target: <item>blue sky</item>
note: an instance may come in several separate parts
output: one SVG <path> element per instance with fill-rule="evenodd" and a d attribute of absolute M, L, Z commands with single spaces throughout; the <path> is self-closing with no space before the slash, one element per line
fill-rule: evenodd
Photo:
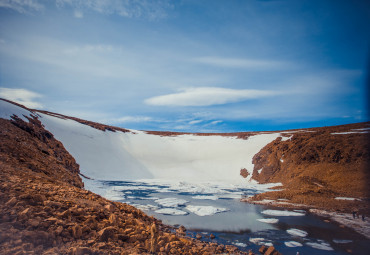
<path fill-rule="evenodd" d="M 260 130 L 276 130 L 341 124 L 367 121 L 366 81 L 368 73 L 368 66 L 370 38 L 370 5 L 368 1 L 264 0 L 219 1 L 215 0 L 159 0 L 127 1 L 109 0 L 58 0 L 54 1 L 30 0 L 0 0 L 0 96 L 23 103 L 29 107 L 47 110 L 122 127 L 147 130 L 163 130 L 201 132 L 224 132 Z"/>

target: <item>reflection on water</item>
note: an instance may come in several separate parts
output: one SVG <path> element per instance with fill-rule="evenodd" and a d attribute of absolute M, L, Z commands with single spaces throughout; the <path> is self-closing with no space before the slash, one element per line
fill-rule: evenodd
<path fill-rule="evenodd" d="M 166 224 L 177 226 L 182 225 L 187 228 L 189 237 L 200 233 L 204 241 L 216 241 L 220 243 L 237 245 L 242 250 L 252 250 L 257 252 L 259 245 L 273 245 L 284 254 L 310 254 L 366 254 L 370 247 L 370 243 L 362 236 L 349 229 L 339 227 L 337 224 L 326 222 L 322 219 L 307 213 L 296 213 L 301 216 L 281 216 L 289 214 L 282 209 L 244 203 L 239 201 L 242 196 L 249 196 L 262 191 L 256 187 L 248 189 L 237 186 L 211 184 L 207 185 L 197 185 L 182 183 L 173 184 L 169 183 L 153 182 L 97 181 L 84 180 L 86 188 L 109 199 L 131 204 L 160 219 Z M 269 216 L 261 212 L 268 209 L 276 210 Z M 209 237 L 211 233 L 215 236 L 214 240 Z M 168 215 L 173 212 L 179 215 Z"/>

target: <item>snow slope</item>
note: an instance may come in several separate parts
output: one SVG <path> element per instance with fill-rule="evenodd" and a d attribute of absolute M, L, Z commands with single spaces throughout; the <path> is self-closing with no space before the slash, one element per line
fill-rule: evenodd
<path fill-rule="evenodd" d="M 148 134 L 142 131 L 122 132 L 102 131 L 69 119 L 63 119 L 38 112 L 39 118 L 45 128 L 54 134 L 55 138 L 62 142 L 67 149 L 80 165 L 81 173 L 92 178 L 103 180 L 128 180 L 151 179 L 186 181 L 191 183 L 198 182 L 219 182 L 240 184 L 250 180 L 253 169 L 252 158 L 258 152 L 267 144 L 279 137 L 280 133 L 254 135 L 245 140 L 234 137 L 220 136 L 198 136 L 194 135 L 162 136 Z M 12 114 L 26 114 L 27 110 L 1 100 L 0 117 L 9 119 Z M 242 168 L 246 168 L 250 174 L 246 179 L 239 175 Z"/>

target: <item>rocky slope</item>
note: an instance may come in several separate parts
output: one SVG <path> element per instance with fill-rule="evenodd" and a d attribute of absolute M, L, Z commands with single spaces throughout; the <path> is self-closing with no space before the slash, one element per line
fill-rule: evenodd
<path fill-rule="evenodd" d="M 45 130 L 37 118 L 28 118 L 28 122 L 24 121 L 14 115 L 12 120 L 0 119 L 0 254 L 147 254 L 151 253 L 160 254 L 215 254 L 219 253 L 236 254 L 244 254 L 235 247 L 204 242 L 186 236 L 186 231 L 183 227 L 176 230 L 164 225 L 158 220 L 127 204 L 109 201 L 93 193 L 83 189 L 83 184 L 79 176 L 79 168 L 72 156 L 66 151 L 61 143 L 55 139 L 51 133 Z M 279 254 L 270 247 L 265 254 Z"/>
<path fill-rule="evenodd" d="M 265 146 L 253 159 L 254 166 L 253 178 L 261 183 L 276 182 L 281 182 L 284 190 L 261 194 L 255 197 L 254 200 L 269 199 L 279 199 L 288 203 L 304 204 L 310 206 L 335 211 L 341 211 L 348 212 L 357 211 L 361 214 L 369 214 L 369 210 L 370 156 L 370 136 L 369 131 L 370 123 L 359 123 L 332 127 L 315 128 L 299 131 L 287 131 L 287 139 L 279 138 Z M 334 199 L 341 197 L 357 198 L 355 200 Z"/>

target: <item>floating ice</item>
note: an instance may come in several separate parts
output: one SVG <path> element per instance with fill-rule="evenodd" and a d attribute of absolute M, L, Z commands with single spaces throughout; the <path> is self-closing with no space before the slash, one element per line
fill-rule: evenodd
<path fill-rule="evenodd" d="M 333 239 L 333 242 L 339 244 L 345 244 L 353 242 L 352 240 L 345 240 Z"/>
<path fill-rule="evenodd" d="M 255 244 L 260 245 L 261 241 L 262 242 L 266 240 L 263 238 L 250 238 L 249 241 Z"/>
<path fill-rule="evenodd" d="M 304 246 L 300 243 L 295 241 L 288 241 L 284 242 L 285 246 L 290 247 L 299 247 Z"/>
<path fill-rule="evenodd" d="M 216 196 L 206 195 L 196 195 L 198 196 L 194 196 L 191 198 L 195 199 L 210 200 L 216 200 L 220 197 Z"/>
<path fill-rule="evenodd" d="M 154 201 L 164 207 L 177 207 L 181 205 L 184 205 L 189 202 L 188 201 L 183 199 L 175 198 L 161 198 L 163 199 L 158 199 Z"/>
<path fill-rule="evenodd" d="M 309 234 L 305 231 L 293 228 L 290 229 L 288 229 L 287 232 L 288 233 L 291 235 L 302 237 L 305 237 Z"/>
<path fill-rule="evenodd" d="M 273 243 L 271 242 L 260 242 L 260 245 L 271 246 L 273 246 Z"/>
<path fill-rule="evenodd" d="M 172 208 L 161 208 L 163 209 L 159 209 L 154 212 L 166 215 L 186 215 L 189 213 L 178 209 Z"/>
<path fill-rule="evenodd" d="M 260 222 L 273 224 L 278 222 L 280 220 L 273 218 L 264 218 L 262 219 L 257 219 L 257 221 L 261 221 Z"/>
<path fill-rule="evenodd" d="M 330 244 L 323 242 L 318 243 L 310 242 L 306 242 L 305 244 L 313 248 L 322 250 L 331 251 L 334 249 L 330 246 Z"/>
<path fill-rule="evenodd" d="M 236 246 L 243 247 L 247 247 L 247 244 L 239 242 L 234 242 L 233 244 Z"/>
<path fill-rule="evenodd" d="M 199 206 L 189 205 L 185 207 L 187 210 L 199 216 L 208 216 L 227 211 L 229 211 L 228 209 L 224 208 L 219 208 L 211 206 Z"/>
<path fill-rule="evenodd" d="M 152 210 L 155 211 L 153 210 L 158 210 L 159 207 L 154 205 L 149 204 L 145 205 L 139 204 L 130 204 L 133 206 L 139 209 L 146 211 Z"/>
<path fill-rule="evenodd" d="M 261 212 L 264 214 L 274 216 L 305 216 L 305 213 L 290 211 L 273 210 L 265 210 Z"/>

